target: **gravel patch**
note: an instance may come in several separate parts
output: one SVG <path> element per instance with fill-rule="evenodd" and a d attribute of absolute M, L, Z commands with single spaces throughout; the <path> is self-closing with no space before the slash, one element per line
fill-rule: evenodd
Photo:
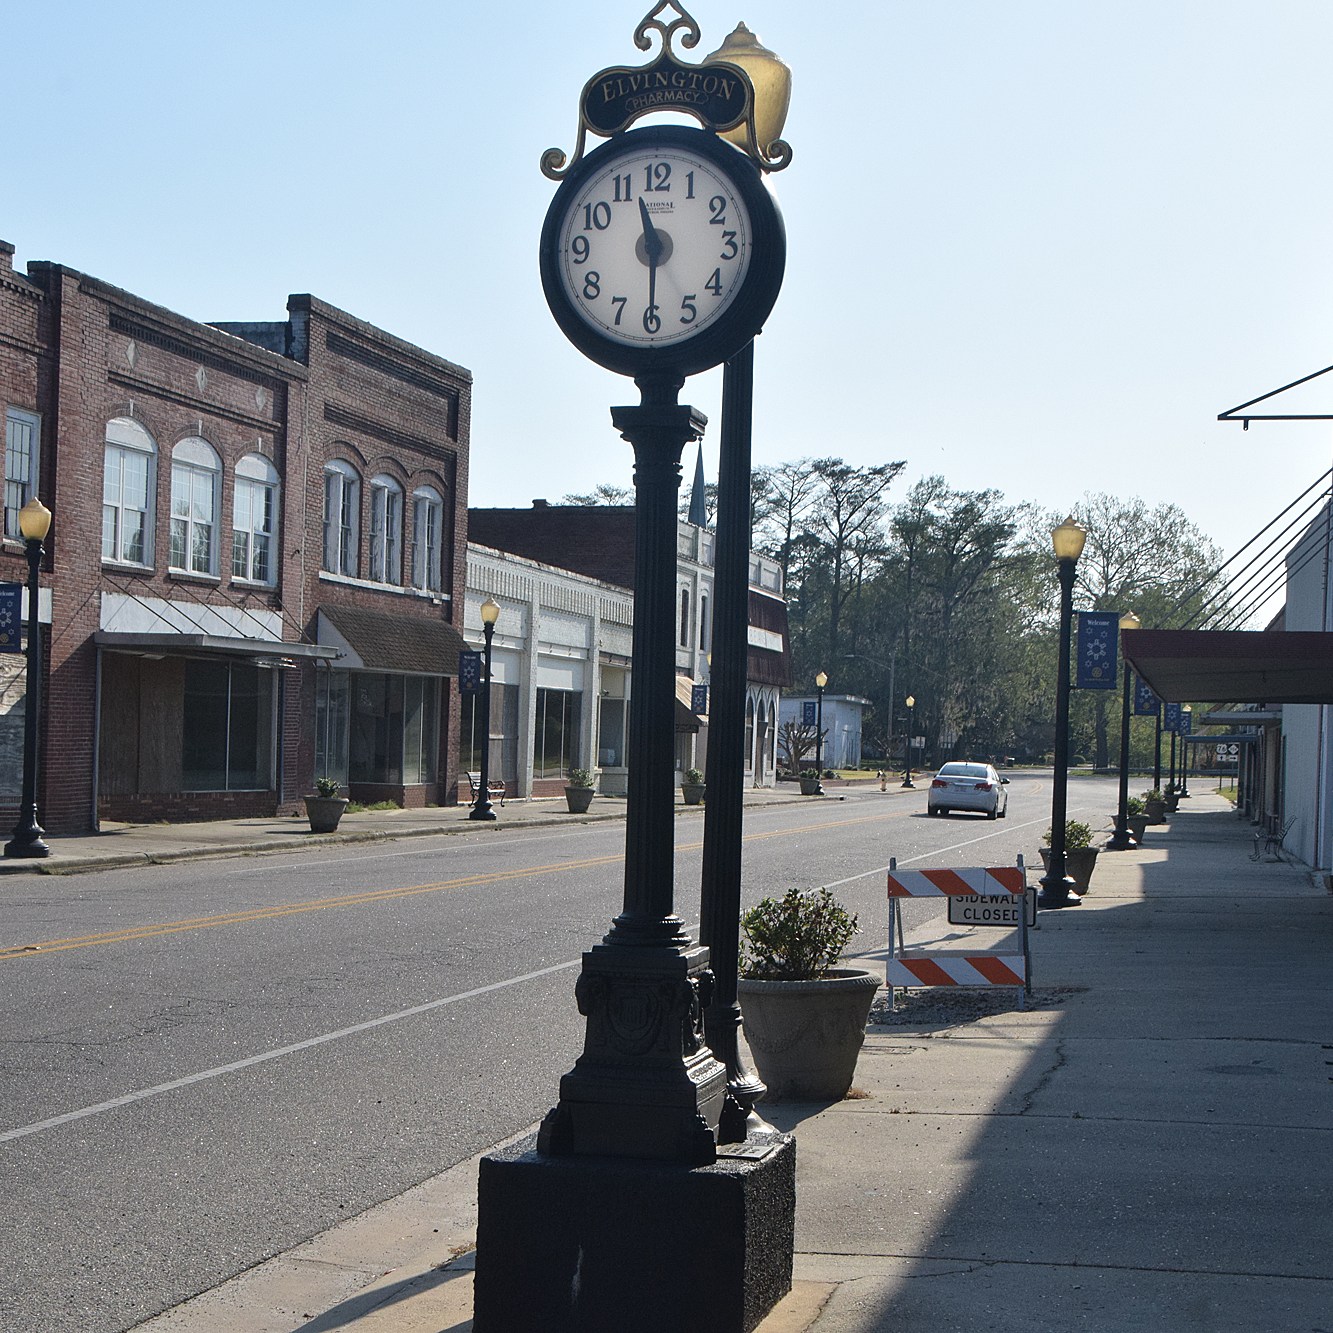
<path fill-rule="evenodd" d="M 874 1002 L 868 1022 L 873 1027 L 947 1028 L 995 1015 L 1020 1012 L 1020 997 L 1016 990 L 1005 988 L 956 988 L 934 987 L 920 990 L 895 989 L 895 1006 L 891 1010 L 887 994 Z M 1035 988 L 1026 998 L 1026 1010 L 1045 1010 L 1061 1006 L 1069 996 L 1086 991 L 1086 986 Z"/>

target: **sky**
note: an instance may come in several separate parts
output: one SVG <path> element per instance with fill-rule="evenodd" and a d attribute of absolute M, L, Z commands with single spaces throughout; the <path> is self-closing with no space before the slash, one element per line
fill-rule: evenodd
<path fill-rule="evenodd" d="M 701 59 L 742 20 L 793 69 L 789 168 L 772 176 L 789 235 L 785 286 L 756 346 L 754 463 L 836 456 L 858 465 L 904 460 L 891 500 L 925 475 L 1076 515 L 1086 491 L 1174 503 L 1227 553 L 1233 553 L 1333 463 L 1332 422 L 1218 423 L 1218 413 L 1333 363 L 1333 182 L 1327 136 L 1333 121 L 1333 4 L 1326 0 L 905 0 L 817 5 L 776 0 L 688 0 L 703 39 L 684 59 Z M 199 321 L 284 319 L 287 294 L 309 292 L 473 372 L 470 504 L 510 507 L 632 481 L 630 449 L 610 427 L 610 406 L 638 401 L 632 382 L 587 363 L 561 336 L 543 300 L 537 269 L 538 233 L 556 187 L 538 169 L 545 148 L 574 149 L 580 88 L 601 67 L 648 62 L 631 39 L 654 0 L 481 4 L 474 0 L 228 0 L 48 0 L 12 7 L 5 19 L 7 116 L 0 237 L 18 247 L 14 263 L 55 260 Z M 691 377 L 680 397 L 710 416 L 704 468 L 716 478 L 721 371 Z M 1305 392 L 1299 411 L 1333 413 L 1333 374 Z"/>

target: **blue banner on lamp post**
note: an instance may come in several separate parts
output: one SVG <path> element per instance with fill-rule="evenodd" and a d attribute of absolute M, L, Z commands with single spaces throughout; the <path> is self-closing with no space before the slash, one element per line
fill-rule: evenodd
<path fill-rule="evenodd" d="M 1164 707 L 1164 717 L 1163 721 L 1164 729 L 1170 732 L 1180 733 L 1182 724 L 1182 712 L 1180 703 L 1166 703 Z"/>
<path fill-rule="evenodd" d="M 23 584 L 0 583 L 0 652 L 21 652 L 22 606 Z"/>
<path fill-rule="evenodd" d="M 816 725 L 816 705 L 815 701 L 802 701 L 802 725 L 812 727 Z"/>
<path fill-rule="evenodd" d="M 708 710 L 708 686 L 704 684 L 692 684 L 691 689 L 691 712 L 700 716 L 706 715 Z"/>
<path fill-rule="evenodd" d="M 482 655 L 480 651 L 472 650 L 462 650 L 459 654 L 459 665 L 458 670 L 459 690 L 460 696 L 471 696 L 480 693 Z"/>
<path fill-rule="evenodd" d="M 1114 689 L 1117 683 L 1119 612 L 1077 612 L 1078 633 L 1075 688 L 1083 689 Z"/>
<path fill-rule="evenodd" d="M 1156 716 L 1160 706 L 1160 702 L 1152 688 L 1142 678 L 1135 676 L 1134 714 L 1140 716 Z"/>

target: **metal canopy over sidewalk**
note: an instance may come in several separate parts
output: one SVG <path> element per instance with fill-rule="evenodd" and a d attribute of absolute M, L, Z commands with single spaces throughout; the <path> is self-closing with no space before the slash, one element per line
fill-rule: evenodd
<path fill-rule="evenodd" d="M 1140 630 L 1122 636 L 1125 655 L 1130 664 L 1164 702 L 1279 703 L 1333 703 L 1333 633 L 1294 631 L 1228 631 Z"/>

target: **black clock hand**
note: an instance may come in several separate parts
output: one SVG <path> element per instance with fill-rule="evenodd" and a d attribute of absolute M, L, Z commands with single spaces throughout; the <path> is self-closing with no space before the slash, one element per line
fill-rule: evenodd
<path fill-rule="evenodd" d="M 644 250 L 649 262 L 649 284 L 648 303 L 643 319 L 645 331 L 655 333 L 660 327 L 660 319 L 658 315 L 655 290 L 657 268 L 664 249 L 663 242 L 653 225 L 647 207 L 641 195 L 638 202 L 641 217 L 644 227 Z"/>

